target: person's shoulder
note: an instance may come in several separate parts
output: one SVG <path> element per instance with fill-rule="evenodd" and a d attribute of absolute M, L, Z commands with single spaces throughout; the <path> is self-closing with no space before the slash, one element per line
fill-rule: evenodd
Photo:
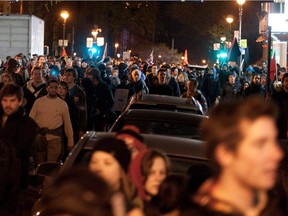
<path fill-rule="evenodd" d="M 241 216 L 239 215 L 229 214 L 217 211 L 212 210 L 206 206 L 202 206 L 194 202 L 192 203 L 182 211 L 181 216 L 189 216 L 193 215 L 202 216 Z"/>

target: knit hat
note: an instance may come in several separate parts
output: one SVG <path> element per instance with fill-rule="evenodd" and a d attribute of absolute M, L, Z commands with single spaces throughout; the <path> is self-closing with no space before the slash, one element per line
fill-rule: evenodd
<path fill-rule="evenodd" d="M 128 148 L 124 141 L 117 139 L 114 137 L 104 137 L 106 138 L 99 139 L 95 145 L 93 149 L 93 150 L 92 154 L 97 151 L 103 151 L 112 155 L 119 163 L 125 172 L 127 172 L 129 164 L 130 164 L 131 156 L 130 150 Z"/>
<path fill-rule="evenodd" d="M 131 145 L 139 151 L 141 151 L 147 149 L 147 146 L 143 143 L 144 139 L 143 138 L 140 134 L 140 132 L 139 128 L 133 125 L 125 125 L 121 130 L 117 132 L 116 137 L 120 139 L 125 141 L 127 145 L 128 144 L 131 144 L 129 143 L 127 143 L 127 139 L 131 139 L 131 143 L 132 141 Z"/>

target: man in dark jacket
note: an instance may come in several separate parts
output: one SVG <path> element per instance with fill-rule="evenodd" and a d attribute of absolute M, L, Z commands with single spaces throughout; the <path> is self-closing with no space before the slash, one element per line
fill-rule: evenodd
<path fill-rule="evenodd" d="M 173 89 L 170 85 L 166 84 L 166 78 L 167 74 L 166 69 L 164 69 L 162 68 L 158 70 L 157 75 L 157 82 L 150 87 L 149 89 L 149 93 L 152 94 L 164 95 L 173 96 Z"/>
<path fill-rule="evenodd" d="M 93 112 L 92 117 L 93 115 L 94 126 L 93 126 L 96 131 L 104 131 L 106 128 L 108 121 L 107 123 L 107 118 L 105 119 L 111 112 L 112 106 L 114 105 L 114 101 L 112 92 L 110 88 L 106 83 L 102 81 L 100 71 L 95 68 L 91 68 L 86 71 L 86 77 L 90 79 L 92 81 L 94 89 L 94 101 L 95 99 L 93 110 L 90 112 Z"/>
<path fill-rule="evenodd" d="M 1 166 L 1 181 L 0 208 L 5 208 L 6 199 L 10 199 L 9 195 L 16 196 L 14 195 L 21 196 L 21 192 L 27 187 L 27 182 L 29 167 L 29 159 L 32 155 L 31 154 L 33 147 L 32 145 L 36 134 L 37 125 L 33 120 L 26 115 L 22 106 L 23 100 L 23 92 L 20 86 L 9 84 L 2 89 L 0 94 L 1 108 L 0 113 L 1 117 L 0 132 L 0 141 L 2 146 L 5 145 L 9 146 L 9 150 L 5 156 L 7 159 L 7 163 L 10 168 L 4 167 Z M 17 192 L 17 184 L 21 185 L 21 190 Z M 2 173 L 4 169 L 7 170 L 7 173 Z M 19 172 L 17 175 L 17 167 L 19 167 Z M 12 168 L 11 164 L 15 164 Z M 4 186 L 5 190 L 1 190 Z M 14 203 L 15 207 L 18 203 Z M 4 178 L 8 181 L 3 181 Z M 7 156 L 10 155 L 10 158 Z"/>
<path fill-rule="evenodd" d="M 77 143 L 79 139 L 80 138 L 84 135 L 87 122 L 87 110 L 86 95 L 84 91 L 81 87 L 76 84 L 77 78 L 77 71 L 73 68 L 69 68 L 64 71 L 63 80 L 68 83 L 69 89 L 69 101 L 74 104 L 76 108 L 72 114 L 70 111 L 70 116 L 73 130 L 74 138 L 74 143 Z"/>

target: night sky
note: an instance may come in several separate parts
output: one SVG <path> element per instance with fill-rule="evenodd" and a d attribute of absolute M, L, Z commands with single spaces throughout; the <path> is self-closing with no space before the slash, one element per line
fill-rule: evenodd
<path fill-rule="evenodd" d="M 37 15 L 45 20 L 45 43 L 52 47 L 52 40 L 56 41 L 62 34 L 62 25 L 63 21 L 59 15 L 62 9 L 70 11 L 70 16 L 67 21 L 67 37 L 72 41 L 72 30 L 74 27 L 75 37 L 74 51 L 81 55 L 85 54 L 85 45 L 86 37 L 91 37 L 91 31 L 95 23 L 102 28 L 101 36 L 105 37 L 109 45 L 108 54 L 113 52 L 115 42 L 120 40 L 122 29 L 128 29 L 133 35 L 129 49 L 133 49 L 133 43 L 138 44 L 146 43 L 146 39 L 150 43 L 166 43 L 170 48 L 174 37 L 175 48 L 181 53 L 188 48 L 188 55 L 190 63 L 198 63 L 203 59 L 208 59 L 211 55 L 211 49 L 213 42 L 209 33 L 209 29 L 215 24 L 230 25 L 225 21 L 226 15 L 231 15 L 235 18 L 231 26 L 231 35 L 233 30 L 237 30 L 239 25 L 238 5 L 236 1 L 189 1 L 183 2 L 177 1 L 168 1 L 164 2 L 156 1 L 128 2 L 120 1 L 116 2 L 108 1 L 104 2 L 94 1 L 62 1 L 52 5 L 48 5 L 49 11 L 46 10 L 47 5 L 42 10 L 36 10 L 40 3 L 34 3 L 33 10 L 30 9 L 30 13 Z M 243 6 L 243 17 L 242 38 L 247 38 L 252 62 L 261 58 L 262 53 L 261 44 L 255 42 L 258 36 L 258 19 L 257 14 L 261 9 L 259 1 L 247 1 Z M 147 52 L 151 52 L 151 48 L 147 48 Z M 29 13 L 28 8 L 25 13 Z"/>

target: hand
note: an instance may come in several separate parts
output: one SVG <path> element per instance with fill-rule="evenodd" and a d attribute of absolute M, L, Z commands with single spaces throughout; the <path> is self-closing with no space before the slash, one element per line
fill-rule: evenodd
<path fill-rule="evenodd" d="M 70 153 L 71 152 L 74 146 L 73 144 L 68 144 L 67 149 Z"/>

